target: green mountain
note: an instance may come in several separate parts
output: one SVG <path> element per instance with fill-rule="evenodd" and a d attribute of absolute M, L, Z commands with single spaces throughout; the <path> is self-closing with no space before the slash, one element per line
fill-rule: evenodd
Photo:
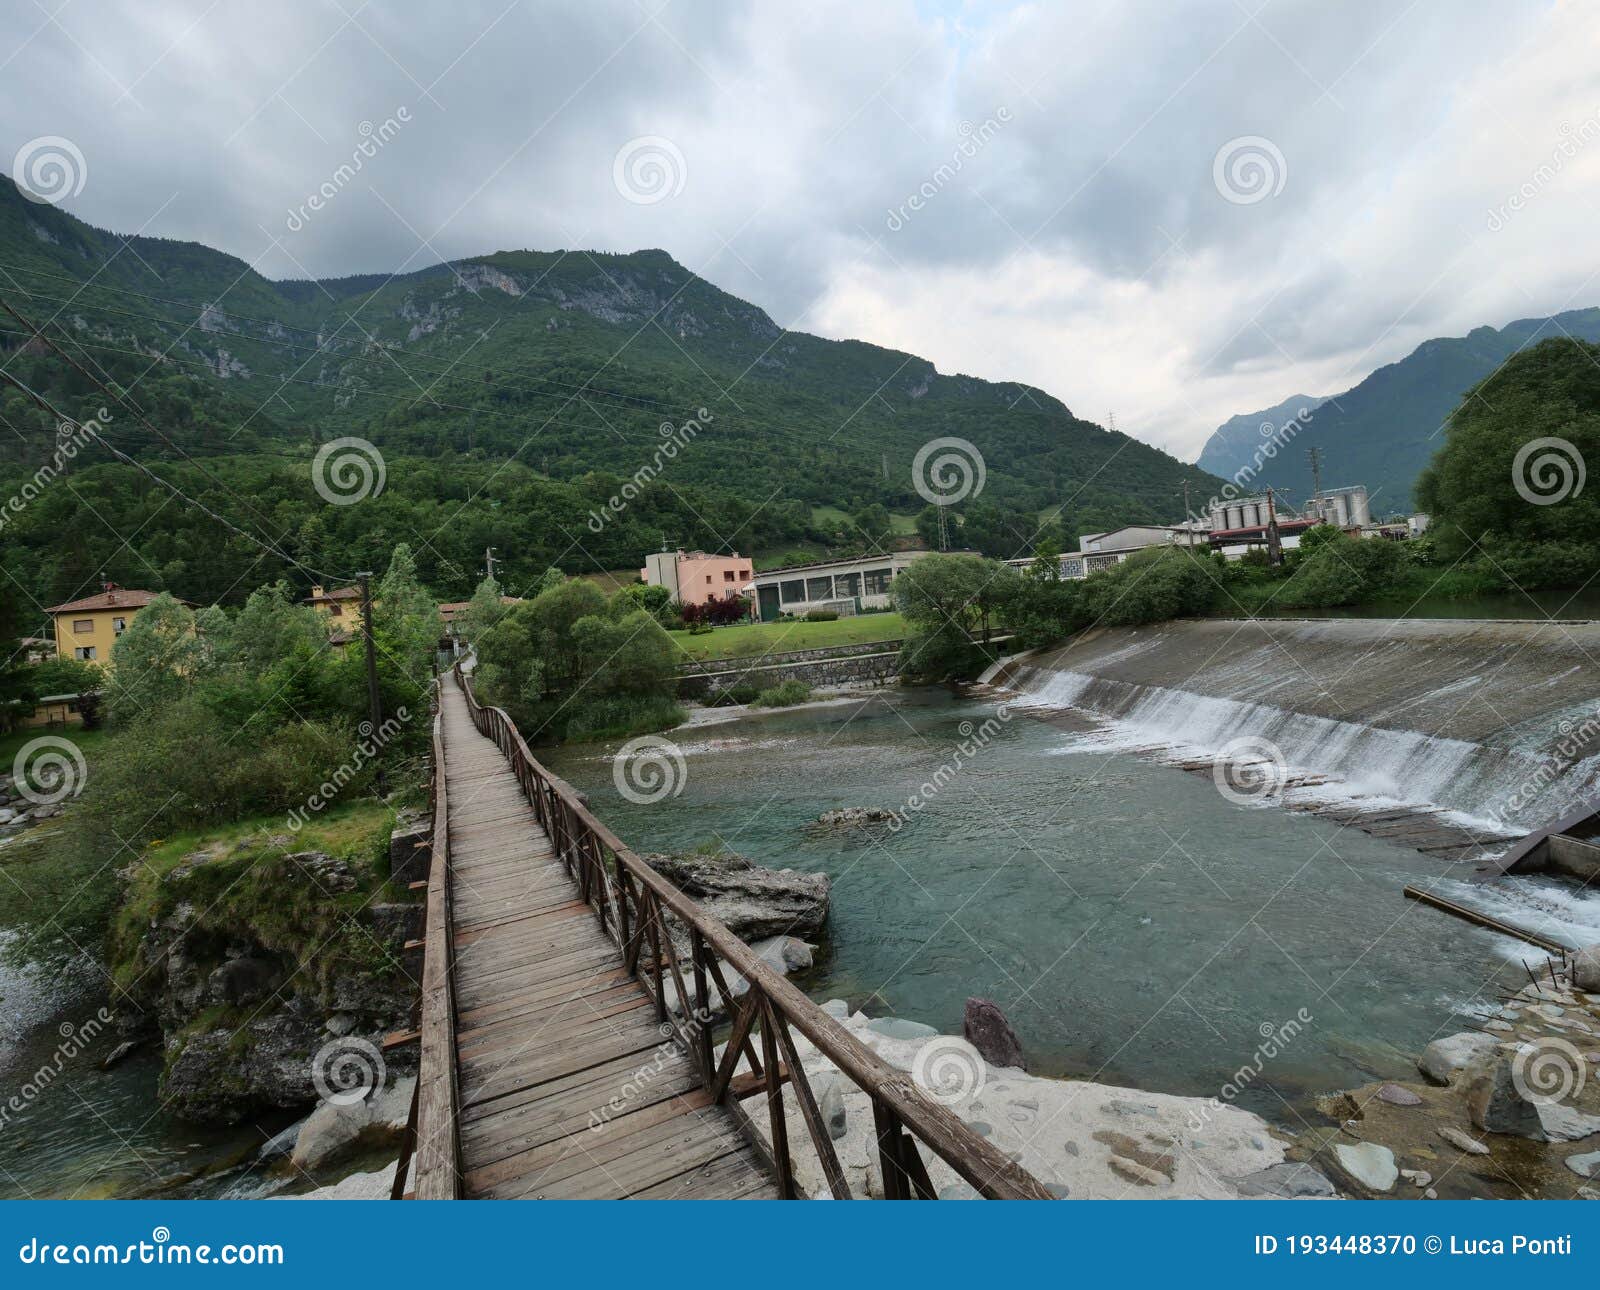
<path fill-rule="evenodd" d="M 1219 427 L 1207 441 L 1196 463 L 1199 468 L 1230 479 L 1242 466 L 1252 465 L 1263 444 L 1282 434 L 1286 426 L 1314 411 L 1325 401 L 1322 396 L 1294 395 L 1272 407 L 1257 412 L 1236 415 Z"/>
<path fill-rule="evenodd" d="M 334 572 L 376 562 L 385 543 L 412 541 L 422 573 L 438 591 L 468 592 L 485 545 L 497 545 L 513 582 L 554 562 L 572 572 L 634 567 L 663 541 L 758 551 L 842 541 L 814 526 L 812 509 L 921 511 L 912 462 L 929 439 L 961 437 L 981 451 L 987 475 L 973 527 L 998 556 L 1030 551 L 1039 514 L 1060 509 L 1065 532 L 1178 515 L 1185 480 L 1204 495 L 1217 481 L 1147 445 L 1080 419 L 1040 389 L 938 373 L 926 359 L 862 343 L 781 330 L 763 311 L 698 277 L 663 253 L 501 252 L 397 275 L 274 283 L 233 257 L 200 245 L 97 231 L 58 208 L 31 203 L 0 177 L 0 295 L 69 351 L 76 369 L 9 315 L 0 314 L 0 364 L 79 419 L 105 401 L 88 374 L 115 382 L 146 416 L 114 404 L 106 439 L 309 565 Z M 289 567 L 164 498 L 159 487 L 97 449 L 72 464 L 74 487 L 50 490 L 0 534 L 47 595 L 66 595 L 99 572 L 141 585 L 160 582 L 195 599 L 234 595 Z M 311 462 L 318 445 L 346 435 L 370 440 L 384 456 L 385 492 L 356 506 L 328 506 L 311 487 Z M 0 413 L 15 432 L 0 442 L 0 472 L 28 475 L 49 455 L 53 428 L 19 393 L 0 386 Z M 643 470 L 654 478 L 619 510 L 606 504 Z"/>
<path fill-rule="evenodd" d="M 1402 513 L 1413 507 L 1415 481 L 1443 441 L 1443 426 L 1467 392 L 1518 352 L 1547 339 L 1568 336 L 1587 341 L 1600 341 L 1600 309 L 1590 308 L 1549 317 L 1518 320 L 1498 329 L 1480 326 L 1464 337 L 1427 340 L 1403 360 L 1379 369 L 1349 391 L 1330 397 L 1314 410 L 1287 445 L 1263 465 L 1251 481 L 1251 489 L 1272 486 L 1299 502 L 1311 494 L 1313 485 L 1307 448 L 1318 447 L 1321 459 L 1321 480 L 1325 487 L 1366 484 L 1377 515 Z M 1203 468 L 1227 477 L 1251 463 L 1255 445 L 1228 429 L 1268 415 L 1234 417 L 1210 438 L 1198 461 Z M 1296 404 L 1292 399 L 1277 410 Z"/>

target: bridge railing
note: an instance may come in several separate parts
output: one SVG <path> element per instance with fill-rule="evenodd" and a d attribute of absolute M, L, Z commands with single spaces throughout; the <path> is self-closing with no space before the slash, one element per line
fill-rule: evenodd
<path fill-rule="evenodd" d="M 460 1102 L 456 1061 L 453 929 L 451 898 L 448 810 L 441 705 L 433 720 L 429 790 L 432 836 L 425 917 L 425 953 L 419 1023 L 421 1057 L 411 1116 L 410 1155 L 403 1152 L 397 1168 L 392 1198 L 402 1195 L 409 1165 L 413 1196 L 418 1199 L 458 1199 L 461 1194 L 461 1170 L 458 1128 Z"/>
<path fill-rule="evenodd" d="M 454 670 L 475 725 L 506 757 L 545 832 L 604 930 L 619 945 L 627 970 L 643 984 L 655 1004 L 658 1021 L 671 1030 L 696 1063 L 705 1089 L 748 1129 L 754 1129 L 740 1100 L 762 1091 L 768 1107 L 769 1143 L 750 1133 L 753 1144 L 766 1157 L 785 1199 L 799 1196 L 788 1138 L 784 1085 L 789 1084 L 832 1196 L 848 1200 L 852 1194 L 795 1047 L 796 1030 L 871 1099 L 884 1193 L 888 1199 L 935 1199 L 936 1194 L 917 1143 L 933 1152 L 982 1195 L 992 1199 L 1053 1199 L 1039 1181 L 921 1090 L 908 1075 L 887 1063 L 766 963 L 724 925 L 649 866 L 592 814 L 571 786 L 537 762 L 504 709 L 480 704 L 458 662 Z M 720 1063 L 715 1057 L 711 1025 L 724 1008 L 731 1020 L 731 1033 Z M 673 944 L 667 914 L 688 931 L 688 963 Z M 730 990 L 725 969 L 737 973 L 748 985 L 742 998 Z M 750 1070 L 735 1076 L 741 1053 Z M 711 1005 L 713 988 L 723 1001 L 719 1009 Z"/>

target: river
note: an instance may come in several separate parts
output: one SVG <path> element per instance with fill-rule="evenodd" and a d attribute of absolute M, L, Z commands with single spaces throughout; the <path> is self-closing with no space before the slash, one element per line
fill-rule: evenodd
<path fill-rule="evenodd" d="M 1304 1013 L 1314 1019 L 1240 1101 L 1276 1121 L 1296 1122 L 1315 1094 L 1381 1077 L 1414 1077 L 1414 1057 L 1430 1039 L 1465 1028 L 1505 984 L 1521 980 L 1530 948 L 1402 899 L 1404 884 L 1441 875 L 1442 863 L 1314 816 L 1233 803 L 1209 780 L 1108 747 L 1093 731 L 1073 732 L 1020 714 L 998 722 L 994 706 L 924 689 L 675 731 L 683 757 L 679 793 L 648 805 L 629 802 L 615 788 L 611 747 L 567 747 L 547 758 L 631 844 L 644 851 L 723 846 L 764 865 L 828 872 L 834 881 L 829 933 L 818 966 L 798 981 L 808 993 L 959 1032 L 966 997 L 989 996 L 1008 1013 L 1036 1070 L 1206 1097 L 1253 1059 L 1263 1034 Z M 816 829 L 810 825 L 824 810 L 847 804 L 903 808 L 914 795 L 925 801 L 899 832 Z M 1600 905 L 1538 880 L 1516 879 L 1515 904 L 1600 929 Z M 983 744 L 949 776 L 960 742 Z"/>

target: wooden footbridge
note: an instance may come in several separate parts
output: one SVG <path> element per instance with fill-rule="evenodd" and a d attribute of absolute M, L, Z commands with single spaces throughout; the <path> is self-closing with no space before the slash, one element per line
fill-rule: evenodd
<path fill-rule="evenodd" d="M 796 1031 L 872 1100 L 880 1191 L 889 1199 L 935 1198 L 922 1150 L 932 1151 L 985 1198 L 1051 1199 L 1040 1183 L 854 1037 L 612 834 L 569 786 L 536 761 L 504 710 L 479 705 L 460 667 L 440 678 L 433 734 L 432 825 L 420 1024 L 420 1069 L 408 1149 L 397 1170 L 395 1193 L 422 1198 L 798 1198 L 795 1151 L 805 1151 L 835 1199 L 852 1195 L 796 1049 Z M 718 1057 L 713 1018 L 726 1016 L 729 1042 Z M 749 984 L 739 997 L 729 988 L 731 973 Z"/>

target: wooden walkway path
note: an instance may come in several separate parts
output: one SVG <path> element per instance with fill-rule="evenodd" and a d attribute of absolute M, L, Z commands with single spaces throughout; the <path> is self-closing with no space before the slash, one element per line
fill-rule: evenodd
<path fill-rule="evenodd" d="M 776 1186 L 726 1107 L 713 1103 L 686 1051 L 659 1025 L 652 999 L 623 965 L 617 944 L 603 933 L 535 816 L 505 756 L 474 725 L 459 686 L 446 676 L 440 688 L 451 880 L 458 1126 L 463 1196 L 489 1198 L 777 1198 Z"/>

